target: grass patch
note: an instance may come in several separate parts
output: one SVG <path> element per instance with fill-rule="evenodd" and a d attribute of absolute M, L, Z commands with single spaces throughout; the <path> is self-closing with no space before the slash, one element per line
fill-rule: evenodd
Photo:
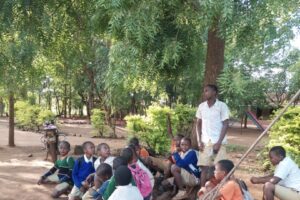
<path fill-rule="evenodd" d="M 226 147 L 226 151 L 232 153 L 241 153 L 245 152 L 248 148 L 244 146 L 233 144 L 227 144 Z"/>

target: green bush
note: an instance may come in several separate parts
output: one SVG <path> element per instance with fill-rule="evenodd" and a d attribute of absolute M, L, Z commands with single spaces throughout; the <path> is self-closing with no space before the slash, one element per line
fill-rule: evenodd
<path fill-rule="evenodd" d="M 196 108 L 186 105 L 181 104 L 177 104 L 175 108 L 174 109 L 175 115 L 177 116 L 178 120 L 177 126 L 175 127 L 178 133 L 185 134 L 183 135 L 189 136 L 191 135 L 193 126 L 193 120 L 195 119 L 196 109 Z"/>
<path fill-rule="evenodd" d="M 18 128 L 20 128 L 24 130 L 31 130 L 38 131 L 40 126 L 42 126 L 45 121 L 47 121 L 54 120 L 55 116 L 51 111 L 47 110 L 43 110 L 40 106 L 36 105 L 31 105 L 27 102 L 22 101 L 18 101 L 15 105 L 16 124 Z"/>
<path fill-rule="evenodd" d="M 184 105 L 179 105 L 175 109 L 171 109 L 168 107 L 154 106 L 150 106 L 146 111 L 147 116 L 135 115 L 126 116 L 125 119 L 127 123 L 127 129 L 129 129 L 132 134 L 138 137 L 152 149 L 157 153 L 161 154 L 165 153 L 169 151 L 170 145 L 171 140 L 168 134 L 168 126 L 167 117 L 170 116 L 172 126 L 173 134 L 174 135 L 180 131 L 188 129 L 190 130 L 192 128 L 187 128 L 188 126 L 192 125 L 193 117 L 191 117 L 195 115 L 195 109 L 189 107 Z"/>
<path fill-rule="evenodd" d="M 39 125 L 41 125 L 45 123 L 47 121 L 49 122 L 55 120 L 55 116 L 53 112 L 49 110 L 41 110 L 38 115 L 38 117 L 37 121 Z"/>
<path fill-rule="evenodd" d="M 103 137 L 105 130 L 105 112 L 99 109 L 94 109 L 92 110 L 91 121 L 92 125 L 97 131 L 97 136 Z"/>
<path fill-rule="evenodd" d="M 264 163 L 265 169 L 270 169 L 270 163 L 268 158 L 267 160 L 268 150 L 274 146 L 278 146 L 279 145 L 284 147 L 290 157 L 299 165 L 300 165 L 300 108 L 299 106 L 297 107 L 293 107 L 288 109 L 286 112 L 280 119 L 272 128 L 269 133 L 269 138 L 270 138 L 269 142 L 267 146 L 264 150 L 263 154 L 266 158 L 266 162 Z M 275 114 L 275 115 L 279 113 L 279 111 Z"/>

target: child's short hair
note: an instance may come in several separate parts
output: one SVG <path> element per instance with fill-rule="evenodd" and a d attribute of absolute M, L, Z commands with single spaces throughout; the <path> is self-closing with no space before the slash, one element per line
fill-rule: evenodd
<path fill-rule="evenodd" d="M 116 157 L 113 161 L 113 170 L 116 170 L 118 167 L 123 166 L 127 166 L 128 163 L 124 157 L 120 156 L 118 157 Z"/>
<path fill-rule="evenodd" d="M 65 147 L 66 149 L 70 150 L 71 147 L 69 142 L 67 141 L 61 141 L 60 143 L 59 141 L 59 146 L 61 146 L 61 145 Z"/>
<path fill-rule="evenodd" d="M 180 140 L 185 137 L 183 136 L 185 135 L 179 134 L 178 134 L 173 138 L 176 140 Z"/>
<path fill-rule="evenodd" d="M 191 144 L 191 139 L 188 137 L 183 137 L 182 140 L 189 142 L 190 146 Z"/>
<path fill-rule="evenodd" d="M 281 156 L 285 158 L 286 157 L 286 153 L 285 149 L 281 146 L 275 146 L 271 148 L 270 151 L 270 152 L 274 152 L 277 156 Z"/>
<path fill-rule="evenodd" d="M 90 145 L 94 146 L 94 143 L 90 141 L 87 141 L 82 144 L 82 148 L 85 150 L 86 149 L 88 145 Z"/>
<path fill-rule="evenodd" d="M 100 143 L 97 147 L 97 151 L 100 151 L 102 147 L 103 148 L 105 146 L 107 146 L 109 149 L 109 145 L 106 143 Z"/>
<path fill-rule="evenodd" d="M 112 175 L 112 168 L 109 164 L 105 163 L 101 163 L 97 169 L 96 171 L 96 175 L 99 177 L 103 177 L 106 176 L 110 178 Z"/>
<path fill-rule="evenodd" d="M 123 186 L 127 185 L 131 183 L 132 176 L 131 172 L 127 166 L 121 166 L 117 168 L 114 175 L 116 183 L 119 186 Z"/>
<path fill-rule="evenodd" d="M 131 144 L 135 146 L 140 146 L 139 141 L 140 140 L 136 137 L 134 137 L 129 140 L 129 144 Z"/>
<path fill-rule="evenodd" d="M 219 167 L 220 165 L 221 170 L 225 171 L 226 174 L 230 172 L 234 167 L 234 165 L 232 161 L 230 160 L 220 160 L 219 162 L 218 160 Z"/>
<path fill-rule="evenodd" d="M 131 160 L 132 162 L 133 156 L 134 151 L 130 148 L 128 147 L 124 149 L 123 149 L 120 156 L 124 158 L 127 163 L 128 164 Z"/>

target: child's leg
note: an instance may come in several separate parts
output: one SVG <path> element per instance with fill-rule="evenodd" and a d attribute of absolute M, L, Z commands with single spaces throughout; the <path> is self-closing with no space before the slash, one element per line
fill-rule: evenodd
<path fill-rule="evenodd" d="M 164 179 L 166 179 L 170 177 L 171 176 L 171 172 L 172 162 L 169 160 L 165 161 L 166 163 L 166 165 L 164 171 Z"/>
<path fill-rule="evenodd" d="M 175 182 L 179 189 L 182 190 L 184 187 L 181 175 L 181 169 L 179 167 L 174 164 L 171 167 L 171 172 L 175 179 Z"/>
<path fill-rule="evenodd" d="M 55 188 L 51 195 L 53 198 L 57 198 L 61 195 L 67 192 L 69 188 L 70 185 L 68 183 L 64 182 L 59 184 L 55 187 Z"/>
<path fill-rule="evenodd" d="M 69 195 L 68 196 L 69 200 L 73 200 L 80 199 L 82 198 L 83 194 L 80 190 L 79 188 L 78 188 L 74 185 Z"/>
<path fill-rule="evenodd" d="M 59 183 L 59 177 L 55 174 L 48 176 L 44 181 L 43 183 Z"/>

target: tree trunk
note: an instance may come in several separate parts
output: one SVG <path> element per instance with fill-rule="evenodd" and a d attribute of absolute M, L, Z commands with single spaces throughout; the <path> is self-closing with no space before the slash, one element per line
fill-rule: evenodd
<path fill-rule="evenodd" d="M 67 99 L 69 99 L 68 103 L 69 101 L 68 108 L 68 114 L 71 119 L 72 109 L 72 100 L 71 102 L 72 98 L 72 92 L 71 83 L 69 86 L 69 98 Z"/>
<path fill-rule="evenodd" d="M 208 34 L 208 43 L 206 59 L 205 71 L 204 82 L 204 86 L 208 84 L 216 84 L 217 80 L 218 77 L 222 70 L 224 66 L 224 55 L 225 43 L 225 39 L 220 37 L 218 34 L 218 20 L 216 20 L 216 22 L 209 31 Z"/>
<path fill-rule="evenodd" d="M 67 84 L 64 84 L 64 91 L 63 106 L 63 112 L 64 118 L 67 118 Z"/>
<path fill-rule="evenodd" d="M 10 92 L 9 97 L 9 139 L 8 144 L 10 147 L 14 147 L 15 146 L 14 139 L 14 93 L 12 92 Z"/>

